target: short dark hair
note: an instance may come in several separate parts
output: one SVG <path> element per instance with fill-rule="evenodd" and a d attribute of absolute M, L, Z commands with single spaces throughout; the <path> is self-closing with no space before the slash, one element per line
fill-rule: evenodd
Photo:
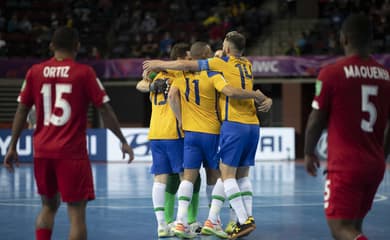
<path fill-rule="evenodd" d="M 371 23 L 368 17 L 362 14 L 350 14 L 343 23 L 342 26 L 341 30 L 343 34 L 347 37 L 349 42 L 353 47 L 358 48 L 369 48 L 372 40 L 372 28 Z"/>
<path fill-rule="evenodd" d="M 232 31 L 228 33 L 227 32 L 225 39 L 227 41 L 231 43 L 232 43 L 236 50 L 240 51 L 240 52 L 244 51 L 246 43 L 246 38 L 240 33 L 236 31 Z"/>
<path fill-rule="evenodd" d="M 189 44 L 185 43 L 176 43 L 172 48 L 170 54 L 170 58 L 173 60 L 175 60 L 179 58 L 185 58 L 187 55 L 187 53 L 189 50 L 190 49 Z"/>
<path fill-rule="evenodd" d="M 191 56 L 194 59 L 200 59 L 204 57 L 203 55 L 204 55 L 206 49 L 205 48 L 209 45 L 205 42 L 201 42 L 200 41 L 193 43 L 190 50 Z"/>
<path fill-rule="evenodd" d="M 63 50 L 71 52 L 76 51 L 79 41 L 79 35 L 76 29 L 71 28 L 67 27 L 60 27 L 55 31 L 51 41 L 55 50 Z"/>

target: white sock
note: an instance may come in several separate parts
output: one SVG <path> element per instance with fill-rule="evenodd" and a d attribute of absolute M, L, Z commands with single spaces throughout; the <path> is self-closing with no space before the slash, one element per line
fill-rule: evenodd
<path fill-rule="evenodd" d="M 230 206 L 229 211 L 229 222 L 237 222 L 237 216 L 233 208 Z"/>
<path fill-rule="evenodd" d="M 186 227 L 188 224 L 188 207 L 191 201 L 193 193 L 193 183 L 187 180 L 183 180 L 180 184 L 177 194 L 178 194 L 178 204 L 177 219 L 176 217 L 177 222 L 183 223 Z"/>
<path fill-rule="evenodd" d="M 249 216 L 253 216 L 252 213 L 253 207 L 252 209 L 253 195 L 253 189 L 252 184 L 249 178 L 250 177 L 244 177 L 239 179 L 238 178 L 237 182 L 241 192 L 241 196 L 242 196 L 247 213 Z"/>
<path fill-rule="evenodd" d="M 243 200 L 241 196 L 241 193 L 238 185 L 236 179 L 232 178 L 229 178 L 224 181 L 225 194 L 229 200 L 230 205 L 231 205 L 235 212 L 238 218 L 240 224 L 244 224 L 248 217 Z"/>
<path fill-rule="evenodd" d="M 214 188 L 215 185 L 207 185 L 206 188 L 206 192 L 208 200 L 208 204 L 210 205 L 212 200 L 212 192 Z"/>
<path fill-rule="evenodd" d="M 153 183 L 152 192 L 152 197 L 154 210 L 156 218 L 158 225 L 162 225 L 165 224 L 164 212 L 164 208 L 165 194 L 166 184 L 164 184 L 159 182 L 155 182 Z"/>
<path fill-rule="evenodd" d="M 211 205 L 209 211 L 208 219 L 212 221 L 213 223 L 217 223 L 219 219 L 220 210 L 223 205 L 224 202 L 226 197 L 225 194 L 224 189 L 224 185 L 221 179 L 218 179 L 216 183 L 212 192 L 212 198 Z"/>

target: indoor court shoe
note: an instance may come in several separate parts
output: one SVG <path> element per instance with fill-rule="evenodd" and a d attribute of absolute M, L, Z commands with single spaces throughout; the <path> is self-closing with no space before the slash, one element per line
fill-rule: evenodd
<path fill-rule="evenodd" d="M 231 234 L 233 231 L 233 229 L 236 224 L 236 222 L 234 221 L 230 221 L 227 225 L 225 229 L 225 231 L 227 234 Z"/>
<path fill-rule="evenodd" d="M 192 223 L 189 225 L 190 231 L 194 233 L 199 234 L 201 233 L 202 228 L 199 222 L 195 222 L 193 223 Z"/>
<path fill-rule="evenodd" d="M 172 232 L 170 227 L 167 225 L 163 226 L 159 226 L 158 229 L 158 237 L 160 238 L 164 238 L 171 237 L 175 236 L 173 232 Z"/>
<path fill-rule="evenodd" d="M 197 234 L 190 231 L 189 227 L 184 226 L 182 223 L 177 223 L 175 229 L 174 234 L 175 232 L 175 236 L 181 239 L 191 239 L 197 237 Z"/>
<path fill-rule="evenodd" d="M 245 222 L 244 224 L 237 223 L 233 229 L 233 230 L 232 234 L 229 235 L 229 239 L 235 239 L 249 235 L 249 233 L 250 233 L 256 229 L 256 225 L 255 225 L 253 217 L 249 217 Z"/>
<path fill-rule="evenodd" d="M 201 233 L 205 235 L 214 235 L 220 238 L 226 239 L 229 237 L 228 234 L 224 232 L 222 228 L 220 223 L 219 222 L 216 224 L 212 223 L 212 221 L 208 220 L 206 220 L 203 227 L 202 228 Z"/>

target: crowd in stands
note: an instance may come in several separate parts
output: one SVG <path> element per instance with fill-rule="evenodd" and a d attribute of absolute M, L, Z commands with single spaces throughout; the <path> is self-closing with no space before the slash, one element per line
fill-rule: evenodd
<path fill-rule="evenodd" d="M 148 1 L 90 0 L 50 0 L 46 1 L 30 0 L 0 0 L 0 56 L 7 57 L 38 57 L 42 58 L 50 56 L 49 43 L 53 32 L 56 27 L 65 25 L 79 29 L 82 46 L 79 53 L 79 57 L 92 59 L 109 58 L 156 57 L 168 57 L 172 44 L 183 41 L 191 43 L 197 40 L 208 41 L 214 49 L 220 48 L 225 33 L 233 29 L 244 33 L 250 40 L 259 36 L 264 26 L 271 21 L 271 13 L 260 8 L 262 1 L 250 0 L 233 1 L 199 0 L 152 0 Z"/>
<path fill-rule="evenodd" d="M 286 55 L 338 55 L 343 53 L 339 43 L 339 30 L 344 19 L 351 13 L 363 13 L 370 16 L 373 28 L 373 52 L 380 53 L 390 52 L 390 0 L 369 0 L 365 1 L 347 0 L 319 0 L 319 17 L 320 21 L 312 28 L 302 33 L 300 38 L 296 41 L 291 42 L 285 52 Z"/>

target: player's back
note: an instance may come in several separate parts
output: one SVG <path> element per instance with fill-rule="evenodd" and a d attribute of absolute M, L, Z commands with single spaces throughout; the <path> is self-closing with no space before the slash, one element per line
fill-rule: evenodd
<path fill-rule="evenodd" d="M 37 126 L 34 135 L 34 143 L 35 157 L 54 158 L 68 158 L 72 159 L 83 158 L 87 158 L 86 143 L 87 112 L 89 103 L 92 101 L 97 106 L 109 100 L 104 91 L 103 87 L 90 67 L 77 63 L 71 59 L 59 60 L 53 58 L 40 64 L 34 65 L 27 74 L 25 83 L 20 96 L 21 102 L 30 105 L 35 104 L 36 108 L 37 122 Z"/>
<path fill-rule="evenodd" d="M 248 90 L 253 90 L 253 83 L 252 66 L 249 60 L 243 57 L 226 56 L 221 58 L 216 57 L 206 60 L 199 60 L 200 69 L 221 72 L 226 80 L 231 86 Z M 221 94 L 219 102 L 223 122 L 224 121 L 230 121 L 248 124 L 258 124 L 259 122 L 257 117 L 253 99 L 238 99 L 230 98 L 222 94 Z"/>
<path fill-rule="evenodd" d="M 364 169 L 384 167 L 384 159 L 383 144 L 384 132 L 390 112 L 390 80 L 388 71 L 381 65 L 371 58 L 363 59 L 358 56 L 352 56 L 344 59 L 328 67 L 321 72 L 319 79 L 324 76 L 333 83 L 327 85 L 331 98 L 330 107 L 329 132 L 328 137 L 329 147 L 328 151 L 329 159 L 329 168 L 335 170 L 345 170 Z"/>
<path fill-rule="evenodd" d="M 202 72 L 188 72 L 184 74 L 185 77 L 185 81 L 177 82 L 174 86 L 178 87 L 181 93 L 182 116 L 183 128 L 184 130 L 198 132 L 214 134 L 219 134 L 220 130 L 220 122 L 217 109 L 218 93 L 216 89 L 217 85 L 222 85 L 226 84 L 220 74 L 216 72 L 200 71 Z M 223 84 L 219 81 L 223 81 Z"/>
<path fill-rule="evenodd" d="M 182 138 L 183 134 L 179 128 L 177 122 L 176 118 L 173 112 L 168 103 L 168 97 L 167 93 L 160 93 L 150 92 L 150 99 L 152 106 L 152 111 L 150 123 L 149 135 L 149 139 L 155 139 L 153 140 L 162 139 L 175 139 Z M 160 80 L 167 81 L 171 84 L 175 82 L 177 78 L 184 77 L 180 71 L 168 71 L 166 72 L 159 72 L 153 80 L 154 81 Z"/>

